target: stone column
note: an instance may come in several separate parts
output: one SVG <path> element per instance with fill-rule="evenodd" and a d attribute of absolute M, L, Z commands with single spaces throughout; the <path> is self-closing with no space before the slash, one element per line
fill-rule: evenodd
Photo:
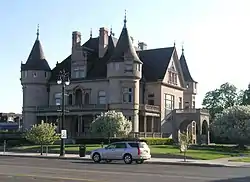
<path fill-rule="evenodd" d="M 151 116 L 151 132 L 154 132 L 154 118 L 155 117 Z"/>
<path fill-rule="evenodd" d="M 146 134 L 147 130 L 147 116 L 145 114 L 144 119 L 144 131 Z"/>

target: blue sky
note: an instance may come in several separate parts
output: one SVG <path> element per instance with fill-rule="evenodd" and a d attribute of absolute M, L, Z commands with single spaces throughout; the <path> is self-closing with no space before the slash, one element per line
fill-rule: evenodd
<path fill-rule="evenodd" d="M 27 59 L 36 37 L 36 32 L 37 24 L 40 24 L 40 39 L 47 59 L 52 69 L 57 61 L 61 61 L 69 55 L 71 50 L 71 32 L 76 30 L 81 32 L 83 41 L 88 40 L 91 27 L 93 30 L 93 36 L 98 36 L 99 28 L 103 26 L 110 28 L 112 25 L 113 31 L 118 38 L 123 24 L 124 10 L 127 9 L 128 28 L 135 41 L 143 41 L 147 43 L 149 48 L 153 48 L 173 46 L 175 40 L 180 55 L 181 46 L 184 41 L 185 54 L 192 76 L 199 82 L 198 89 L 197 103 L 199 107 L 206 92 L 217 87 L 228 80 L 239 88 L 246 88 L 250 80 L 250 61 L 248 57 L 250 41 L 250 0 L 201 0 L 159 0 L 149 1 L 141 0 L 91 0 L 76 0 L 72 1 L 68 0 L 55 0 L 33 1 L 29 0 L 15 1 L 2 0 L 0 3 L 0 20 L 1 24 L 0 35 L 0 60 L 2 65 L 0 73 L 1 84 L 0 95 L 0 112 L 21 112 L 22 104 L 22 91 L 20 81 L 20 67 L 21 61 L 25 62 Z"/>

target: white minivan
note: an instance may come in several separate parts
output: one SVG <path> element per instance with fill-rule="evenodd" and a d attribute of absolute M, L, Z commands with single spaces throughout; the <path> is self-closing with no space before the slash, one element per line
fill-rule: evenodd
<path fill-rule="evenodd" d="M 127 164 L 131 164 L 134 160 L 137 164 L 140 164 L 147 160 L 151 158 L 150 150 L 148 146 L 145 142 L 135 141 L 125 141 L 123 142 L 118 142 L 112 143 L 106 147 L 104 148 L 100 148 L 92 151 L 90 156 L 94 162 L 98 163 L 103 160 L 109 163 L 113 160 L 125 160 L 123 161 Z"/>

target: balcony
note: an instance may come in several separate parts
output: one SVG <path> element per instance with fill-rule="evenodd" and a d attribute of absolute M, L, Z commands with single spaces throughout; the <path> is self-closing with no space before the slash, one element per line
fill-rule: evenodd
<path fill-rule="evenodd" d="M 108 107 L 108 105 L 104 104 L 88 104 L 84 105 L 66 105 L 65 108 L 66 112 L 74 112 L 91 111 L 106 111 Z M 36 108 L 38 112 L 57 112 L 61 111 L 61 107 L 56 105 L 52 105 L 48 106 L 40 106 Z"/>
<path fill-rule="evenodd" d="M 141 104 L 140 106 L 140 110 L 146 112 L 156 113 L 160 113 L 161 112 L 160 107 L 161 106 L 153 105 L 145 104 Z"/>
<path fill-rule="evenodd" d="M 204 115 L 208 114 L 209 116 L 209 111 L 205 109 L 198 109 L 189 108 L 185 109 L 175 109 L 174 112 L 178 114 L 182 114 L 183 112 L 183 114 L 188 113 L 195 113 L 206 114 Z"/>

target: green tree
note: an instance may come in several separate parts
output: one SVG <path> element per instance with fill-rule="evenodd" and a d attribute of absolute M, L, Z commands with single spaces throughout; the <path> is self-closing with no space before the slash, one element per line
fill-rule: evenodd
<path fill-rule="evenodd" d="M 247 89 L 243 91 L 242 96 L 242 105 L 250 105 L 250 84 L 249 84 Z"/>
<path fill-rule="evenodd" d="M 214 119 L 216 114 L 219 113 L 220 113 L 225 109 L 232 106 L 237 105 L 242 101 L 239 101 L 240 97 L 238 95 L 237 88 L 233 85 L 227 82 L 221 85 L 220 88 L 210 91 L 206 93 L 202 104 L 204 108 L 208 109 L 212 120 Z"/>
<path fill-rule="evenodd" d="M 41 146 L 41 156 L 43 153 L 43 146 L 46 145 L 52 144 L 56 141 L 59 140 L 60 136 L 60 135 L 56 133 L 56 125 L 55 125 L 51 123 L 44 123 L 44 121 L 42 121 L 41 124 L 36 124 L 32 126 L 32 128 L 25 133 L 25 138 L 30 141 Z"/>
<path fill-rule="evenodd" d="M 248 142 L 249 142 L 250 136 L 250 106 L 232 106 L 222 111 L 222 113 L 217 114 L 214 121 L 211 125 L 211 129 L 212 129 L 214 135 L 217 137 L 227 138 L 230 141 L 232 141 L 242 146 Z"/>
<path fill-rule="evenodd" d="M 131 121 L 127 120 L 122 113 L 123 112 L 109 111 L 104 113 L 103 113 L 94 120 L 91 124 L 91 132 L 95 135 L 97 135 L 103 137 L 108 137 L 110 140 L 110 137 L 113 137 L 117 135 L 122 136 L 120 135 L 126 136 L 130 133 L 132 129 L 132 125 Z"/>

